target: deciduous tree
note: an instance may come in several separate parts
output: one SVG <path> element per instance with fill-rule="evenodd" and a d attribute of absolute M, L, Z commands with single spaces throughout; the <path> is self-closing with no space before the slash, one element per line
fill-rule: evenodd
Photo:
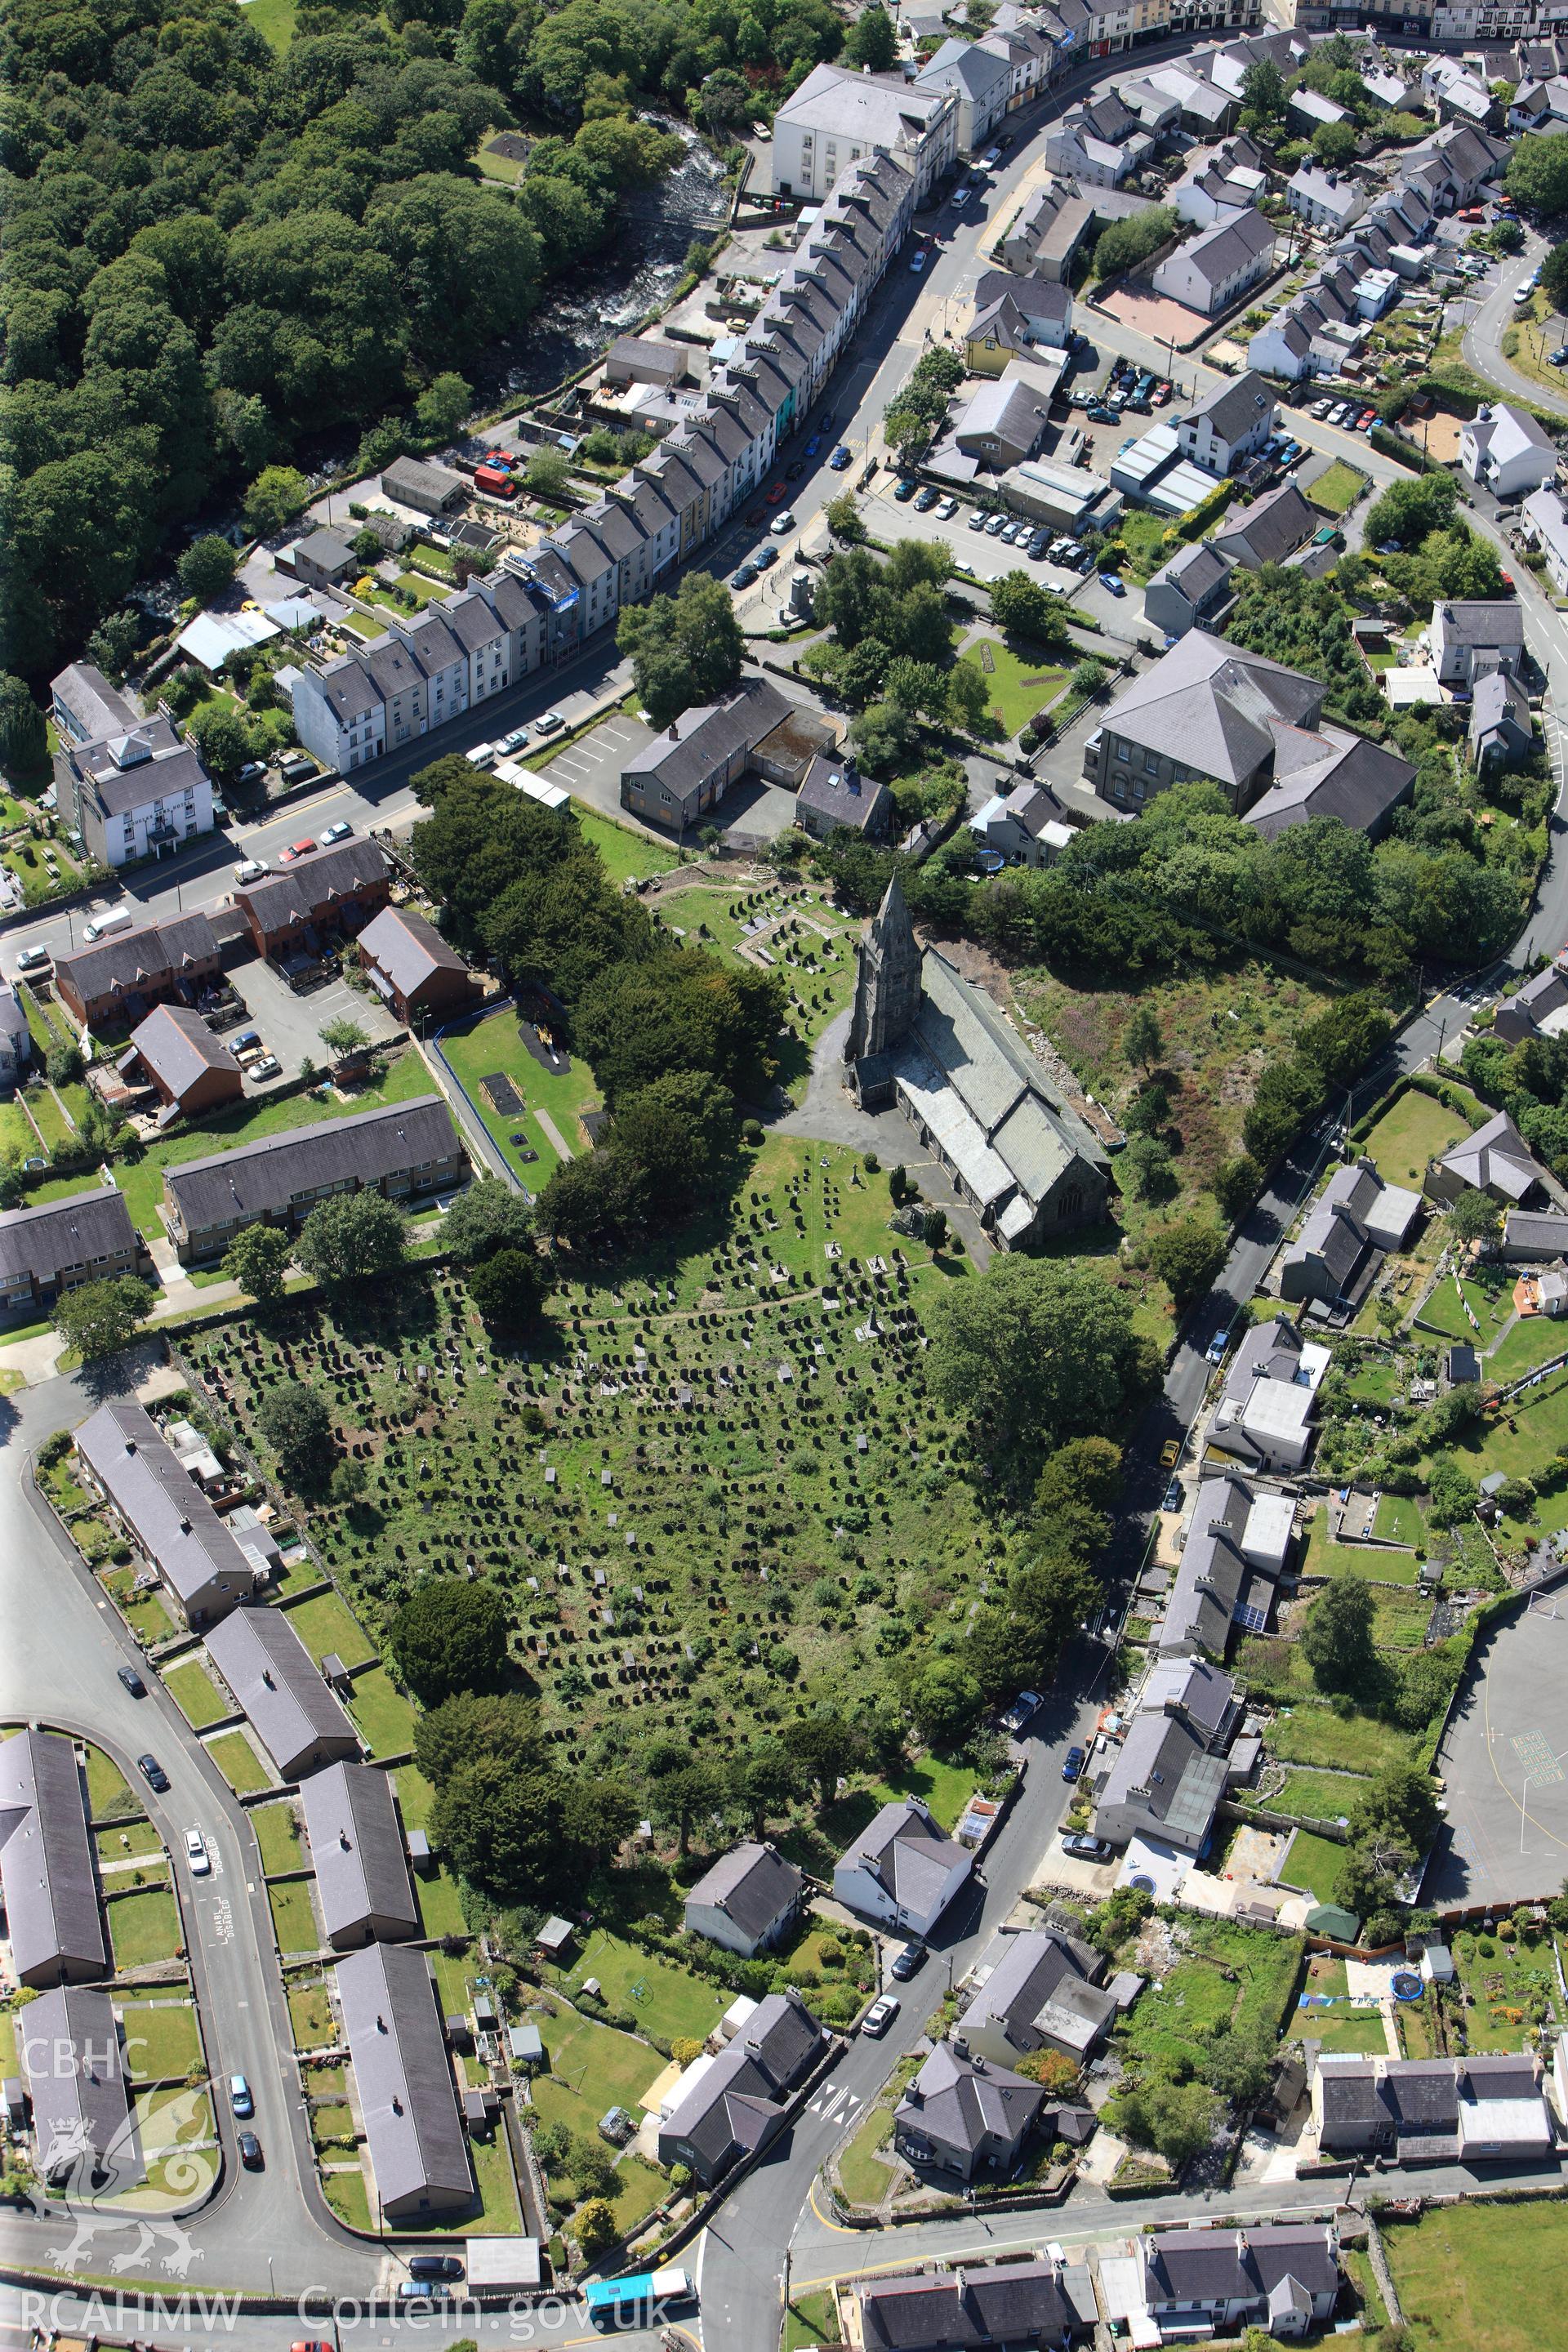
<path fill-rule="evenodd" d="M 424 1579 L 395 1612 L 388 1627 L 389 1647 L 402 1676 L 424 1705 L 433 1706 L 460 1692 L 492 1692 L 502 1686 L 508 1673 L 507 1640 L 510 1620 L 505 1601 L 496 1587 L 484 1580 L 440 1574 Z"/>
<path fill-rule="evenodd" d="M 279 1228 L 258 1223 L 243 1228 L 230 1245 L 223 1259 L 223 1272 L 250 1296 L 258 1307 L 265 1308 L 275 1306 L 283 1295 L 285 1276 L 294 1251 L 289 1234 Z"/>
<path fill-rule="evenodd" d="M 83 1361 L 95 1360 L 119 1352 L 139 1338 L 155 1297 L 150 1286 L 137 1278 L 127 1276 L 77 1285 L 62 1292 L 54 1308 L 51 1319 L 68 1349 L 74 1349 Z"/>
<path fill-rule="evenodd" d="M 331 1290 L 393 1274 L 403 1262 L 406 1234 L 405 1220 L 397 1206 L 370 1189 L 323 1201 L 306 1218 L 295 1252 L 301 1266 Z"/>

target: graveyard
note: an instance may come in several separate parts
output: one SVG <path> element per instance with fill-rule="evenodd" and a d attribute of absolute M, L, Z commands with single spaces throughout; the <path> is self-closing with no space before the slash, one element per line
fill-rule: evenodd
<path fill-rule="evenodd" d="M 757 968 L 782 971 L 789 991 L 779 1052 L 779 1082 L 793 1100 L 801 1098 L 810 1066 L 811 1048 L 828 1024 L 852 1002 L 855 980 L 855 944 L 863 927 L 859 918 L 845 914 L 827 891 L 782 881 L 739 890 L 698 882 L 661 890 L 652 902 L 656 918 L 673 937 L 687 939 Z"/>

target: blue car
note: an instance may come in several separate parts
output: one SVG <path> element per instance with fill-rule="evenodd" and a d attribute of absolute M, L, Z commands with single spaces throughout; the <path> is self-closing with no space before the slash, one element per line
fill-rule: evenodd
<path fill-rule="evenodd" d="M 1109 593 L 1117 598 L 1124 598 L 1126 593 L 1125 584 L 1116 574 L 1102 573 L 1099 576 L 1100 584 Z"/>
<path fill-rule="evenodd" d="M 770 542 L 763 542 L 745 560 L 758 573 L 772 567 L 778 560 L 778 549 Z"/>
<path fill-rule="evenodd" d="M 1069 1748 L 1062 1768 L 1062 1780 L 1074 1784 L 1082 1775 L 1086 1762 L 1085 1749 L 1080 1746 L 1075 1745 Z"/>
<path fill-rule="evenodd" d="M 735 590 L 743 590 L 754 583 L 758 576 L 756 569 L 750 562 L 742 563 L 730 577 L 729 584 Z"/>
<path fill-rule="evenodd" d="M 813 436 L 807 442 L 805 446 L 805 454 L 807 458 L 816 457 L 821 446 L 821 435 L 817 434 Z"/>
<path fill-rule="evenodd" d="M 847 445 L 840 444 L 833 452 L 829 463 L 832 470 L 840 471 L 847 469 L 852 462 L 851 451 Z"/>

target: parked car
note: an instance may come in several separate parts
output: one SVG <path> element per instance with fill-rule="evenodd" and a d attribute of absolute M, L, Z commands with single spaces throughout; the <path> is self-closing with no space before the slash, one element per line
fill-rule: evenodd
<path fill-rule="evenodd" d="M 152 1789 L 160 1793 L 167 1791 L 170 1786 L 168 1777 L 156 1759 L 149 1752 L 138 1758 L 138 1768 Z"/>
<path fill-rule="evenodd" d="M 416 2306 L 447 2299 L 448 2291 L 444 2284 L 411 2278 L 398 2283 L 395 2300 L 403 2306 Z"/>
<path fill-rule="evenodd" d="M 246 2168 L 258 2170 L 264 2168 L 264 2158 L 261 2144 L 254 2132 L 247 2130 L 240 2133 L 237 2137 L 237 2145 L 242 2163 Z"/>
<path fill-rule="evenodd" d="M 262 1049 L 262 1041 L 259 1034 L 255 1028 L 247 1028 L 236 1034 L 228 1042 L 228 1051 L 237 1057 Z"/>
<path fill-rule="evenodd" d="M 994 537 L 1003 536 L 1007 529 L 1008 519 L 1005 513 L 997 512 L 988 518 L 984 526 L 987 535 Z"/>
<path fill-rule="evenodd" d="M 42 946 L 34 946 L 22 949 L 16 959 L 16 969 L 20 973 L 39 970 L 50 964 L 52 961 L 50 951 Z"/>
<path fill-rule="evenodd" d="M 805 458 L 809 460 L 816 456 L 821 446 L 821 436 L 819 432 L 811 436 L 805 445 Z"/>
<path fill-rule="evenodd" d="M 253 858 L 247 858 L 237 864 L 233 869 L 236 880 L 243 886 L 259 881 L 268 870 L 263 862 Z"/>
<path fill-rule="evenodd" d="M 914 501 L 915 510 L 921 513 L 928 512 L 938 504 L 939 493 L 931 485 L 926 485 L 919 492 Z"/>
<path fill-rule="evenodd" d="M 802 458 L 794 461 L 785 467 L 785 481 L 794 481 L 803 478 L 807 469 L 805 463 Z"/>
<path fill-rule="evenodd" d="M 1179 1462 L 1182 1449 L 1182 1443 L 1180 1439 L 1173 1438 L 1166 1441 L 1162 1446 L 1160 1459 L 1163 1467 L 1172 1468 Z"/>
<path fill-rule="evenodd" d="M 254 1080 L 260 1082 L 268 1082 L 280 1076 L 280 1065 L 275 1055 L 266 1054 L 250 1066 L 247 1074 Z"/>
<path fill-rule="evenodd" d="M 917 247 L 911 257 L 909 267 L 911 274 L 921 274 L 926 266 L 927 254 L 924 248 Z"/>
<path fill-rule="evenodd" d="M 771 532 L 776 536 L 781 536 L 795 529 L 796 520 L 792 510 L 786 507 L 775 515 L 770 526 Z"/>
<path fill-rule="evenodd" d="M 901 2004 L 896 1997 L 890 1994 L 883 1994 L 873 2002 L 862 2020 L 860 2032 L 870 2038 L 882 2038 L 900 2011 Z"/>
<path fill-rule="evenodd" d="M 425 2253 L 413 2255 L 408 2263 L 410 2276 L 416 2279 L 461 2281 L 465 2275 L 464 2263 L 456 2256 L 436 2253 Z"/>
<path fill-rule="evenodd" d="M 563 718 L 559 712 L 552 710 L 546 712 L 534 722 L 535 732 L 542 737 L 559 730 L 564 726 Z"/>
<path fill-rule="evenodd" d="M 744 520 L 749 528 L 759 528 L 766 520 L 765 508 L 760 504 L 745 511 Z"/>
<path fill-rule="evenodd" d="M 1223 1360 L 1228 1343 L 1228 1334 L 1224 1328 L 1215 1332 L 1205 1352 L 1206 1361 L 1216 1366 Z"/>
<path fill-rule="evenodd" d="M 959 510 L 957 499 L 950 496 L 942 499 L 936 509 L 937 519 L 948 521 L 955 518 Z"/>
<path fill-rule="evenodd" d="M 117 1677 L 129 1694 L 139 1700 L 146 1696 L 146 1685 L 143 1679 L 135 1669 L 128 1665 L 122 1665 L 117 1669 Z"/>
<path fill-rule="evenodd" d="M 510 731 L 501 741 L 501 751 L 509 756 L 522 748 L 529 739 L 530 730 L 525 724 Z"/>
<path fill-rule="evenodd" d="M 891 1962 L 889 1972 L 894 1979 L 903 1981 L 912 1978 L 922 1965 L 926 1956 L 924 1945 L 918 1941 L 910 1941 L 903 1946 Z"/>
<path fill-rule="evenodd" d="M 830 469 L 837 471 L 847 470 L 852 462 L 852 454 L 847 445 L 840 444 L 834 450 L 829 460 Z"/>
<path fill-rule="evenodd" d="M 984 509 L 977 508 L 969 512 L 967 526 L 971 530 L 983 532 L 986 530 L 990 518 Z"/>
<path fill-rule="evenodd" d="M 129 906 L 122 905 L 107 909 L 83 925 L 83 940 L 91 945 L 103 938 L 130 928 L 132 920 L 132 911 Z"/>
<path fill-rule="evenodd" d="M 346 820 L 341 820 L 325 828 L 321 837 L 321 846 L 333 845 L 352 836 L 353 832 L 353 824 Z M 504 746 L 497 745 L 498 753 L 503 750 Z"/>
<path fill-rule="evenodd" d="M 763 541 L 754 550 L 747 560 L 761 572 L 769 569 L 779 561 L 779 551 L 771 542 Z"/>
<path fill-rule="evenodd" d="M 733 590 L 739 591 L 743 590 L 755 583 L 758 573 L 754 564 L 748 561 L 743 562 L 730 575 L 729 583 Z"/>
<path fill-rule="evenodd" d="M 291 864 L 314 852 L 318 846 L 314 838 L 307 837 L 283 848 L 280 854 L 280 863 Z"/>
<path fill-rule="evenodd" d="M 191 1829 L 185 1832 L 185 1845 L 188 1866 L 194 1878 L 211 1875 L 212 1864 L 203 1835 L 198 1830 Z"/>
<path fill-rule="evenodd" d="M 1001 1717 L 1002 1727 L 1010 1733 L 1016 1735 L 1021 1733 L 1043 1704 L 1043 1696 L 1032 1690 L 1026 1690 L 1019 1693 L 1012 1704 Z"/>
<path fill-rule="evenodd" d="M 1127 593 L 1125 585 L 1119 576 L 1113 573 L 1100 573 L 1100 583 L 1109 594 L 1117 599 L 1124 598 Z"/>
<path fill-rule="evenodd" d="M 230 2075 L 229 2089 L 232 2112 L 240 2119 L 249 2118 L 254 2113 L 254 2099 L 246 2076 L 242 2073 Z"/>
<path fill-rule="evenodd" d="M 1173 1476 L 1168 1484 L 1162 1504 L 1163 1510 L 1169 1511 L 1180 1510 L 1184 1498 L 1184 1491 L 1179 1478 Z"/>
<path fill-rule="evenodd" d="M 784 484 L 778 480 L 770 486 L 765 494 L 765 502 L 770 506 L 777 506 L 784 501 L 785 495 Z"/>
<path fill-rule="evenodd" d="M 893 495 L 896 501 L 901 503 L 907 503 L 916 496 L 920 486 L 913 478 L 906 477 L 900 479 L 895 486 Z"/>
<path fill-rule="evenodd" d="M 1097 402 L 1087 410 L 1089 421 L 1106 424 L 1113 424 L 1118 421 L 1120 411 L 1112 408 L 1101 402 Z"/>
<path fill-rule="evenodd" d="M 1073 1745 L 1068 1750 L 1062 1767 L 1062 1778 L 1065 1782 L 1076 1783 L 1083 1773 L 1087 1760 L 1086 1752 L 1082 1746 Z"/>
<path fill-rule="evenodd" d="M 1063 1833 L 1061 1840 L 1062 1850 L 1071 1857 L 1096 1862 L 1108 1861 L 1115 1851 L 1110 1843 L 1088 1833 L 1076 1832 Z"/>

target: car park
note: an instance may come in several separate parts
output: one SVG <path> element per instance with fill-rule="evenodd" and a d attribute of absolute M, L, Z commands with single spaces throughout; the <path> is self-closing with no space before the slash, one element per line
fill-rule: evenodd
<path fill-rule="evenodd" d="M 995 538 L 1004 535 L 1007 528 L 1008 519 L 1005 513 L 997 512 L 988 518 L 985 526 L 986 534 Z"/>
<path fill-rule="evenodd" d="M 913 478 L 902 478 L 896 484 L 893 492 L 893 497 L 897 502 L 907 503 L 915 497 L 920 486 Z"/>
<path fill-rule="evenodd" d="M 1068 1750 L 1063 1763 L 1061 1777 L 1065 1782 L 1075 1783 L 1081 1778 L 1087 1760 L 1086 1752 L 1082 1746 L 1074 1744 Z"/>
<path fill-rule="evenodd" d="M 1115 424 L 1118 420 L 1118 413 L 1101 402 L 1097 402 L 1089 407 L 1087 414 L 1089 421 L 1105 424 Z"/>
<path fill-rule="evenodd" d="M 900 2011 L 901 2005 L 896 1997 L 890 1994 L 883 1994 L 877 1999 L 867 2011 L 861 2022 L 860 2032 L 869 2038 L 879 2038 L 885 2034 Z"/>
<path fill-rule="evenodd" d="M 354 829 L 350 822 L 340 820 L 324 829 L 321 840 L 323 846 L 333 845 L 352 836 Z M 498 751 L 503 747 L 498 746 Z"/>
<path fill-rule="evenodd" d="M 122 1665 L 117 1669 L 117 1677 L 127 1691 L 132 1697 L 140 1699 L 146 1696 L 146 1685 L 142 1677 L 135 1669 L 128 1665 Z"/>
<path fill-rule="evenodd" d="M 1550 363 L 1558 367 L 1568 365 L 1568 344 L 1557 348 L 1549 354 Z"/>
<path fill-rule="evenodd" d="M 258 2170 L 264 2168 L 264 2158 L 260 2141 L 254 2132 L 247 2130 L 237 2135 L 237 2145 L 243 2166 L 248 2169 Z"/>
<path fill-rule="evenodd" d="M 1315 420 L 1325 421 L 1330 414 L 1332 404 L 1328 399 L 1324 398 L 1314 402 L 1310 408 L 1309 414 Z"/>
<path fill-rule="evenodd" d="M 733 590 L 741 591 L 754 583 L 758 576 L 756 569 L 751 562 L 742 562 L 730 576 L 729 584 Z"/>
<path fill-rule="evenodd" d="M 1002 1728 L 1014 1735 L 1021 1733 L 1044 1703 L 1042 1696 L 1032 1690 L 1019 1692 L 1012 1704 L 1001 1717 Z"/>
<path fill-rule="evenodd" d="M 318 845 L 313 838 L 306 837 L 283 848 L 280 854 L 280 863 L 291 864 L 314 852 Z"/>
<path fill-rule="evenodd" d="M 889 1974 L 898 1980 L 904 1981 L 913 1977 L 923 1963 L 925 1957 L 925 1947 L 918 1941 L 910 1941 L 902 1947 L 890 1964 Z"/>
<path fill-rule="evenodd" d="M 262 1051 L 262 1041 L 259 1034 L 255 1028 L 247 1028 L 236 1034 L 228 1042 L 228 1051 L 237 1058 Z"/>
<path fill-rule="evenodd" d="M 1109 1842 L 1084 1832 L 1065 1832 L 1060 1840 L 1063 1852 L 1073 1858 L 1097 1862 L 1109 1861 L 1115 1850 Z"/>
<path fill-rule="evenodd" d="M 1162 381 L 1155 387 L 1151 396 L 1152 405 L 1157 409 L 1168 405 L 1172 399 L 1173 387 L 1170 382 Z"/>
<path fill-rule="evenodd" d="M 254 2115 L 254 2099 L 247 2078 L 242 2073 L 230 2075 L 229 2093 L 232 2111 L 237 2118 L 245 2119 Z"/>
<path fill-rule="evenodd" d="M 999 535 L 1003 543 L 1009 545 L 1015 544 L 1020 537 L 1022 527 L 1020 523 L 1015 520 L 1006 521 Z"/>
<path fill-rule="evenodd" d="M 156 1792 L 166 1792 L 171 1785 L 167 1775 L 154 1756 L 150 1753 L 146 1753 L 138 1758 L 138 1768 L 152 1789 Z"/>
<path fill-rule="evenodd" d="M 534 722 L 535 730 L 541 737 L 559 730 L 564 726 L 564 719 L 559 712 L 552 710 L 546 712 Z"/>
<path fill-rule="evenodd" d="M 987 528 L 989 517 L 984 509 L 976 508 L 969 514 L 967 527 L 973 531 L 984 531 Z"/>
<path fill-rule="evenodd" d="M 198 1830 L 191 1829 L 185 1832 L 185 1843 L 187 1863 L 192 1875 L 197 1877 L 210 1875 L 212 1867 L 210 1859 L 203 1835 Z"/>

